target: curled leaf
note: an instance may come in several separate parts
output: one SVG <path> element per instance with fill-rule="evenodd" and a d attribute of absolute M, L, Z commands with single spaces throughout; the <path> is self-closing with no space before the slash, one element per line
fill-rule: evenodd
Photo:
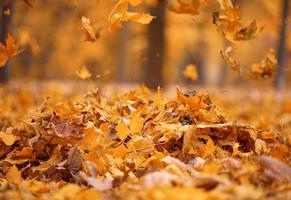
<path fill-rule="evenodd" d="M 93 27 L 92 27 L 90 19 L 83 16 L 81 20 L 82 22 L 82 29 L 84 32 L 86 36 L 85 41 L 95 42 L 99 37 L 99 31 L 102 29 L 100 29 L 96 31 L 94 31 Z"/>

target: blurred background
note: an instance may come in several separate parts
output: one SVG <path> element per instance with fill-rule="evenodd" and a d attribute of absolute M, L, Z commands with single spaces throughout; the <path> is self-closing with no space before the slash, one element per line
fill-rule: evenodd
<path fill-rule="evenodd" d="M 291 44 L 291 38 L 290 5 L 289 0 L 237 0 L 232 2 L 240 6 L 242 18 L 248 23 L 256 18 L 258 24 L 264 26 L 263 31 L 254 39 L 240 44 L 235 55 L 241 64 L 248 66 L 261 60 L 270 48 L 274 48 L 278 54 L 280 69 L 277 77 L 266 80 L 249 80 L 240 76 L 232 71 L 225 65 L 220 56 L 220 51 L 230 45 L 217 31 L 212 22 L 212 13 L 219 10 L 219 4 L 215 1 L 209 1 L 201 7 L 200 13 L 196 17 L 170 12 L 167 8 L 170 1 L 162 0 L 147 0 L 143 6 L 133 7 L 131 11 L 147 12 L 157 17 L 149 25 L 145 25 L 129 22 L 116 32 L 108 32 L 108 16 L 117 1 L 113 0 L 92 0 L 88 1 L 76 0 L 59 0 L 31 1 L 31 6 L 23 1 L 1 0 L 1 42 L 5 41 L 7 33 L 11 33 L 20 44 L 23 50 L 20 54 L 12 58 L 4 68 L 0 68 L 0 82 L 6 82 L 10 80 L 39 80 L 43 81 L 54 80 L 80 80 L 75 71 L 85 65 L 92 74 L 91 81 L 95 81 L 101 84 L 115 83 L 136 84 L 145 84 L 152 88 L 156 88 L 158 84 L 164 87 L 177 84 L 191 84 L 208 87 L 213 86 L 229 86 L 240 85 L 271 86 L 276 85 L 276 79 L 285 77 L 284 82 L 286 86 L 291 80 L 290 66 Z M 81 20 L 82 16 L 90 18 L 93 28 L 101 30 L 98 40 L 94 43 L 84 42 L 85 36 L 81 29 Z M 189 63 L 197 66 L 199 78 L 194 82 L 184 79 L 183 70 Z"/>

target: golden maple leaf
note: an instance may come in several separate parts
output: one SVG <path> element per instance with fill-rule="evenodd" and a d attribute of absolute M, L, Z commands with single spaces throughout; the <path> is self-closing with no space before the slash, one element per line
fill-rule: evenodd
<path fill-rule="evenodd" d="M 6 47 L 4 44 L 0 43 L 0 67 L 4 67 L 8 60 L 8 59 L 16 55 L 21 52 L 19 44 L 15 43 L 15 39 L 9 34 L 8 33 L 6 40 Z"/>

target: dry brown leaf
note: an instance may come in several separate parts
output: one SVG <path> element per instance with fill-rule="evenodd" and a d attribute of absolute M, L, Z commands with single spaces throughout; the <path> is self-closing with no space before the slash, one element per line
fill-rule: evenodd
<path fill-rule="evenodd" d="M 269 178 L 276 181 L 280 182 L 284 182 L 289 183 L 291 182 L 291 167 L 290 167 L 286 164 L 270 156 L 260 156 L 258 159 L 259 162 L 264 169 L 265 171 L 265 175 Z"/>
<path fill-rule="evenodd" d="M 81 171 L 79 174 L 82 179 L 84 180 L 91 186 L 99 191 L 104 191 L 112 189 L 112 182 L 109 178 L 105 177 L 103 180 L 99 180 L 95 177 L 91 177 L 86 175 L 85 173 Z"/>

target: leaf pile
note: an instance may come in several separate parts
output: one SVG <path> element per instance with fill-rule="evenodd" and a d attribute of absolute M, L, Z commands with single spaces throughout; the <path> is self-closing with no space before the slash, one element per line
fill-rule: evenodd
<path fill-rule="evenodd" d="M 213 103 L 207 93 L 193 91 L 184 93 L 177 89 L 176 98 L 172 99 L 163 98 L 159 90 L 153 94 L 144 86 L 109 99 L 104 98 L 98 91 L 89 92 L 80 101 L 51 104 L 49 99 L 31 113 L 21 121 L 10 127 L 3 129 L 0 133 L 1 199 L 162 199 L 190 199 L 194 197 L 198 199 L 231 199 L 235 198 L 246 199 L 281 199 L 290 195 L 291 167 L 285 162 L 290 163 L 290 142 L 278 134 L 228 120 L 224 117 Z M 271 154 L 271 149 L 280 148 L 284 159 L 280 161 Z"/>

